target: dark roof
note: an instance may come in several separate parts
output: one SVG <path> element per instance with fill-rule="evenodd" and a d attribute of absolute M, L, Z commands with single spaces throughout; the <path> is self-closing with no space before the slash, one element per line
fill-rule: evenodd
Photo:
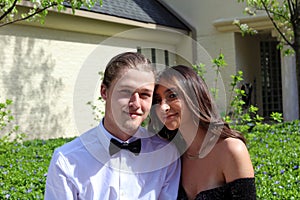
<path fill-rule="evenodd" d="M 83 7 L 82 10 L 87 10 L 87 11 L 99 13 L 107 15 L 119 17 L 132 20 L 148 23 L 150 23 L 176 28 L 186 30 L 190 29 L 181 21 L 170 11 L 160 3 L 156 0 L 102 0 L 102 7 L 97 2 L 96 6 L 89 10 Z"/>

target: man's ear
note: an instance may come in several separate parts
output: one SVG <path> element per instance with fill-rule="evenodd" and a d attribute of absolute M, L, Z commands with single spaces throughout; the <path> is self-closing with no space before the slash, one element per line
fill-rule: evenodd
<path fill-rule="evenodd" d="M 101 84 L 100 93 L 103 100 L 106 100 L 107 99 L 107 95 L 108 91 L 106 86 L 103 84 Z"/>

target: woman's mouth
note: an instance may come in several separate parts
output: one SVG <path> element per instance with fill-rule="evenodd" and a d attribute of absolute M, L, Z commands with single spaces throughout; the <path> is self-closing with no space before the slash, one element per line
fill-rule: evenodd
<path fill-rule="evenodd" d="M 165 121 L 167 120 L 171 120 L 177 117 L 179 115 L 176 113 L 172 113 L 174 114 L 169 114 L 163 117 Z"/>

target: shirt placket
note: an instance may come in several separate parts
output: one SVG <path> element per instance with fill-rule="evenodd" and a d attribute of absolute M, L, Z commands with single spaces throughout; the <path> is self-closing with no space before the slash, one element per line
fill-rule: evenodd
<path fill-rule="evenodd" d="M 124 163 L 123 163 L 126 159 L 123 157 L 127 155 L 124 155 L 124 149 L 123 151 L 121 150 L 120 162 L 119 169 L 119 188 L 120 200 L 126 199 L 126 184 L 124 184 L 125 175 L 126 175 L 123 170 L 122 168 L 123 168 Z"/>
<path fill-rule="evenodd" d="M 129 165 L 125 162 L 127 162 L 128 152 L 124 151 L 121 151 L 120 161 L 119 170 L 119 194 L 120 200 L 123 200 L 130 199 L 129 193 L 128 193 L 131 189 L 132 188 L 128 187 L 130 183 L 129 184 L 128 180 L 129 182 L 128 177 L 127 167 L 125 166 Z"/>

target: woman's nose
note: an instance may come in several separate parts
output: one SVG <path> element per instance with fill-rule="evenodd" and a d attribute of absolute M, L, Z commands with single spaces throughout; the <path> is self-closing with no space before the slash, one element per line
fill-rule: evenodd
<path fill-rule="evenodd" d="M 162 101 L 161 106 L 162 111 L 164 112 L 168 112 L 170 109 L 170 107 L 168 103 L 165 102 L 167 101 Z"/>

